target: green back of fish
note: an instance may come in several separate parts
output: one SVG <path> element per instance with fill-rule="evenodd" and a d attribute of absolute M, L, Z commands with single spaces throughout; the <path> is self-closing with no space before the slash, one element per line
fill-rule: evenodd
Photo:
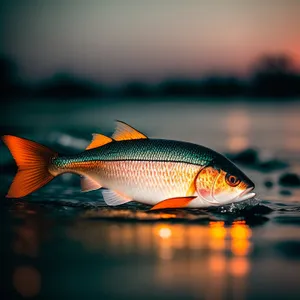
<path fill-rule="evenodd" d="M 77 155 L 70 157 L 62 157 L 58 160 L 63 161 L 69 160 L 81 162 L 94 161 L 98 160 L 103 161 L 131 160 L 136 161 L 160 161 L 181 162 L 199 165 L 207 165 L 213 161 L 219 154 L 212 150 L 202 146 L 190 143 L 177 141 L 158 139 L 140 139 L 134 140 L 114 141 L 100 147 L 85 151 Z"/>

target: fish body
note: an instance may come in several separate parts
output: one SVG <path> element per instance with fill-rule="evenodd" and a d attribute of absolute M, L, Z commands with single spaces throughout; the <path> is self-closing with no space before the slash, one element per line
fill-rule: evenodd
<path fill-rule="evenodd" d="M 48 175 L 47 179 L 42 180 L 43 185 L 54 177 L 67 172 L 76 173 L 82 177 L 82 191 L 89 191 L 104 188 L 102 191 L 105 202 L 109 205 L 118 205 L 132 201 L 153 205 L 154 209 L 165 208 L 188 207 L 194 208 L 225 204 L 254 197 L 254 193 L 250 193 L 254 187 L 252 181 L 230 161 L 222 155 L 206 147 L 186 142 L 158 139 L 150 139 L 132 127 L 122 122 L 118 122 L 114 135 L 110 138 L 96 133 L 92 142 L 84 152 L 71 156 L 58 155 L 45 147 L 41 146 L 47 155 L 44 159 Z M 7 136 L 3 138 L 18 163 L 17 155 L 22 156 L 22 149 L 28 147 L 27 139 L 18 152 L 14 154 L 13 138 L 21 142 L 25 140 L 15 137 Z M 12 197 L 21 196 L 30 193 L 29 189 L 20 187 L 25 181 L 18 184 L 14 181 L 8 195 Z M 19 165 L 20 173 L 31 167 L 22 167 L 19 157 Z M 32 165 L 32 161 L 28 161 L 27 164 Z M 30 142 L 35 146 L 40 144 Z M 28 159 L 28 154 L 26 154 L 24 159 Z M 39 175 L 36 169 L 35 174 Z M 33 179 L 28 183 L 32 183 Z"/>

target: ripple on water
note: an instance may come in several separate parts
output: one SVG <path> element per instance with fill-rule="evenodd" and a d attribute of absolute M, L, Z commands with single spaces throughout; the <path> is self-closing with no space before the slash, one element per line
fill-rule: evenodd
<path fill-rule="evenodd" d="M 275 222 L 281 224 L 296 226 L 300 226 L 300 217 L 299 215 L 291 214 L 287 214 L 283 215 L 277 216 L 273 218 L 273 222 Z"/>
<path fill-rule="evenodd" d="M 150 206 L 145 205 L 134 202 L 117 207 L 108 207 L 96 191 L 89 194 L 89 197 L 85 194 L 78 194 L 76 190 L 76 197 L 71 197 L 72 193 L 68 195 L 64 193 L 57 193 L 60 187 L 52 187 L 51 190 L 46 190 L 42 192 L 36 193 L 27 198 L 20 201 L 11 201 L 7 202 L 13 211 L 20 204 L 30 207 L 30 211 L 34 210 L 37 206 L 46 208 L 53 213 L 71 215 L 72 214 L 84 219 L 109 220 L 116 222 L 155 222 L 159 221 L 196 223 L 203 224 L 207 224 L 212 221 L 216 221 L 220 220 L 230 223 L 237 219 L 246 220 L 249 225 L 259 225 L 268 221 L 268 217 L 264 216 L 274 211 L 271 208 L 263 204 L 257 199 L 251 199 L 243 202 L 227 205 L 220 207 L 215 207 L 203 209 L 170 209 L 158 211 L 149 211 Z M 55 197 L 53 195 L 53 188 L 56 190 Z"/>
<path fill-rule="evenodd" d="M 289 213 L 293 212 L 297 214 L 300 212 L 300 207 L 287 202 L 276 202 L 272 200 L 260 200 L 255 198 L 240 202 L 217 207 L 213 207 L 205 209 L 172 209 L 160 211 L 149 211 L 149 206 L 134 202 L 117 207 L 108 207 L 103 200 L 102 195 L 100 191 L 93 191 L 89 193 L 80 193 L 80 186 L 77 177 L 72 176 L 58 177 L 49 185 L 44 187 L 30 196 L 26 197 L 20 201 L 29 205 L 38 205 L 45 207 L 53 213 L 72 215 L 79 214 L 81 218 L 89 219 L 121 221 L 134 222 L 150 222 L 159 221 L 182 222 L 200 223 L 205 224 L 211 221 L 217 221 L 219 220 L 230 223 L 237 219 L 246 220 L 248 224 L 253 226 L 260 225 L 271 219 L 278 223 L 288 223 L 298 225 L 300 222 L 297 216 L 292 217 Z M 9 199 L 7 203 L 14 209 L 13 205 L 14 201 Z M 278 216 L 278 212 L 284 214 L 284 217 Z"/>

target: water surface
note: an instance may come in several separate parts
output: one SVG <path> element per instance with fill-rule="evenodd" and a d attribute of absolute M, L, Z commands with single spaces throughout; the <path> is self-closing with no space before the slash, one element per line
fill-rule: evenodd
<path fill-rule="evenodd" d="M 89 142 L 90 134 L 94 132 L 110 134 L 113 130 L 113 119 L 120 119 L 125 121 L 151 137 L 183 140 L 205 145 L 223 153 L 234 153 L 250 147 L 258 150 L 261 162 L 276 159 L 286 163 L 288 167 L 260 170 L 255 164 L 239 165 L 256 184 L 257 198 L 240 204 L 208 209 L 176 210 L 149 212 L 147 206 L 133 203 L 112 209 L 106 206 L 99 191 L 81 194 L 78 177 L 71 175 L 65 175 L 55 179 L 47 186 L 22 200 L 11 200 L 4 197 L 15 172 L 14 164 L 7 150 L 1 145 L 1 195 L 0 213 L 1 235 L 1 285 L 2 295 L 9 299 L 21 297 L 49 299 L 64 298 L 139 299 L 265 299 L 300 299 L 300 188 L 281 186 L 278 182 L 279 177 L 286 172 L 300 173 L 300 106 L 298 101 L 292 104 L 263 105 L 242 103 L 218 104 L 172 101 L 165 103 L 115 103 L 108 106 L 107 102 L 86 101 L 77 103 L 43 102 L 23 102 L 8 107 L 0 122 L 2 133 L 19 135 L 41 142 L 62 152 L 75 153 L 82 150 Z M 271 182 L 273 187 L 266 187 L 265 181 Z"/>

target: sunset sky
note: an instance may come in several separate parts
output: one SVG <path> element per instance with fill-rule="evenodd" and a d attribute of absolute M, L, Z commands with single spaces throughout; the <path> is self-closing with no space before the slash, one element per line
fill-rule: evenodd
<path fill-rule="evenodd" d="M 282 53 L 290 55 L 300 67 L 300 1 L 296 0 L 197 0 L 154 0 L 150 1 L 136 0 L 101 0 L 97 1 L 81 0 L 2 0 L 0 15 L 0 53 L 11 56 L 18 64 L 24 77 L 35 80 L 51 76 L 57 72 L 70 72 L 96 80 L 107 82 L 120 82 L 128 80 L 141 80 L 156 82 L 166 77 L 183 76 L 192 78 L 213 72 L 224 73 L 245 74 L 251 65 L 260 55 Z"/>

